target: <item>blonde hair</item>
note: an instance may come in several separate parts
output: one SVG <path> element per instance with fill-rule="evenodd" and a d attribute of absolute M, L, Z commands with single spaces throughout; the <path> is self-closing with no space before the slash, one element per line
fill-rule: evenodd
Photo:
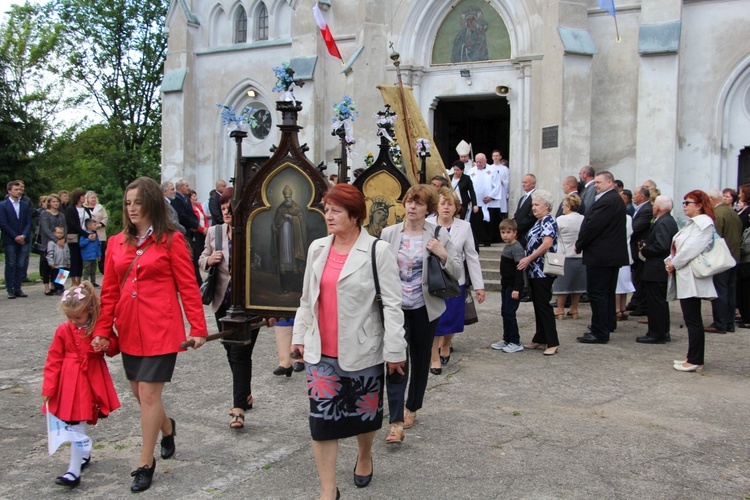
<path fill-rule="evenodd" d="M 69 313 L 84 310 L 88 310 L 90 315 L 88 326 L 86 328 L 86 335 L 90 336 L 93 331 L 100 312 L 100 300 L 91 282 L 87 281 L 83 281 L 80 285 L 70 288 L 64 292 L 61 300 L 60 309 L 67 317 Z"/>

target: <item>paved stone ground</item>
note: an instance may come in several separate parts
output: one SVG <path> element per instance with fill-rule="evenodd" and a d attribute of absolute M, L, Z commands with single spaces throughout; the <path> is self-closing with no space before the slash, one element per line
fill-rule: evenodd
<path fill-rule="evenodd" d="M 672 360 L 685 356 L 687 337 L 676 303 L 672 307 L 672 343 L 660 346 L 635 344 L 634 338 L 645 330 L 632 319 L 621 324 L 608 345 L 580 345 L 573 340 L 586 328 L 591 314 L 584 305 L 579 320 L 559 321 L 561 353 L 548 359 L 537 350 L 505 355 L 487 347 L 501 335 L 500 295 L 491 291 L 485 304 L 478 307 L 481 320 L 455 339 L 456 350 L 442 376 L 431 376 L 425 404 L 401 448 L 385 448 L 386 428 L 379 431 L 374 452 L 375 477 L 369 487 L 360 491 L 351 483 L 357 444 L 352 438 L 341 442 L 338 465 L 338 482 L 343 498 L 578 498 L 593 499 L 750 498 L 747 425 L 750 412 L 750 330 L 707 337 L 705 373 L 679 373 L 671 368 Z M 254 410 L 249 410 L 244 431 L 229 430 L 230 376 L 222 346 L 216 341 L 197 351 L 180 354 L 173 382 L 167 386 L 165 401 L 169 414 L 177 420 L 177 453 L 171 461 L 159 460 L 153 486 L 144 496 L 167 498 L 317 498 L 318 482 L 308 436 L 306 385 L 299 373 L 288 379 L 270 374 L 277 363 L 272 330 L 263 329 L 255 353 Z M 109 364 L 124 407 L 89 431 L 95 442 L 93 461 L 74 493 L 52 483 L 67 468 L 67 447 L 51 457 L 46 452 L 45 418 L 39 411 L 41 375 L 48 342 L 61 318 L 56 297 L 45 297 L 40 284 L 26 287 L 30 298 L 11 301 L 0 294 L 0 452 L 8 458 L 0 472 L 0 498 L 61 497 L 72 494 L 88 498 L 129 497 L 130 473 L 139 453 L 140 426 L 137 405 L 128 391 L 119 357 Z M 530 341 L 533 327 L 532 305 L 522 303 L 519 312 L 523 341 Z M 704 319 L 711 309 L 705 304 Z"/>

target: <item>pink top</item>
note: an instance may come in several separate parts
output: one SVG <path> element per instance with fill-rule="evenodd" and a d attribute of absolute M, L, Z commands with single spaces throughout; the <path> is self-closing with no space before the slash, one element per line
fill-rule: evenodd
<path fill-rule="evenodd" d="M 338 254 L 331 248 L 320 280 L 320 293 L 318 301 L 318 323 L 321 339 L 321 355 L 338 358 L 338 314 L 337 285 L 339 277 L 349 254 Z"/>

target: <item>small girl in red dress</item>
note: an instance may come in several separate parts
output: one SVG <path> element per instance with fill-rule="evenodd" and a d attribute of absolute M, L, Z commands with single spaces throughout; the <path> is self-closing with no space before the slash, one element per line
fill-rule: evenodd
<path fill-rule="evenodd" d="M 114 356 L 119 352 L 116 334 L 110 337 L 99 336 L 90 338 L 100 311 L 100 301 L 91 283 L 86 281 L 79 285 L 69 289 L 62 295 L 60 308 L 68 320 L 57 327 L 49 349 L 43 375 L 42 397 L 50 412 L 70 425 L 73 430 L 86 435 L 86 423 L 96 424 L 98 417 L 105 417 L 121 405 L 103 355 Z M 91 455 L 85 456 L 83 451 L 72 445 L 68 471 L 56 479 L 54 483 L 74 488 L 80 483 L 81 469 L 89 464 Z"/>

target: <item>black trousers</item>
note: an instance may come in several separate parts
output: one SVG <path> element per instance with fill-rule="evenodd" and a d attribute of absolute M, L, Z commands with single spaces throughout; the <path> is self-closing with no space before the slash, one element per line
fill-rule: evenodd
<path fill-rule="evenodd" d="M 648 336 L 659 339 L 664 339 L 670 330 L 670 326 L 669 307 L 666 299 L 667 291 L 667 282 L 662 282 L 642 281 L 643 295 L 644 300 L 648 303 L 647 313 L 648 321 Z"/>
<path fill-rule="evenodd" d="M 488 236 L 488 241 L 492 243 L 498 243 L 502 242 L 499 230 L 499 225 L 502 220 L 507 217 L 507 213 L 503 213 L 501 208 L 488 208 L 490 220 L 487 230 Z"/>
<path fill-rule="evenodd" d="M 394 384 L 386 377 L 387 396 L 390 416 L 389 422 L 404 421 L 404 407 L 415 413 L 422 407 L 428 379 L 432 347 L 435 332 L 437 327 L 438 319 L 430 322 L 427 313 L 425 305 L 418 309 L 410 310 L 403 310 L 404 318 L 405 337 L 408 345 L 408 354 L 411 364 L 411 374 L 405 369 L 406 376 L 402 384 Z M 405 402 L 407 379 L 409 379 L 408 395 Z"/>
<path fill-rule="evenodd" d="M 609 336 L 616 328 L 616 287 L 619 267 L 607 266 L 587 266 L 587 291 L 592 312 L 591 334 L 602 340 L 609 340 Z"/>
<path fill-rule="evenodd" d="M 738 265 L 739 270 L 736 283 L 737 293 L 737 299 L 736 301 L 743 324 L 750 324 L 750 262 L 743 262 Z"/>
<path fill-rule="evenodd" d="M 646 313 L 648 308 L 648 301 L 645 296 L 645 290 L 643 290 L 644 285 L 643 280 L 644 262 L 637 259 L 631 267 L 633 284 L 636 290 L 632 296 L 629 305 L 628 303 L 628 308 L 633 310 L 635 312 L 642 313 Z"/>
<path fill-rule="evenodd" d="M 205 243 L 205 235 L 197 232 L 193 232 L 191 241 L 192 257 L 197 282 L 199 287 L 200 287 L 203 281 L 200 273 L 199 258 L 203 251 Z"/>
<path fill-rule="evenodd" d="M 712 325 L 722 331 L 733 330 L 736 305 L 736 287 L 737 265 L 735 267 L 713 276 L 713 281 L 718 297 L 711 302 L 713 317 Z"/>
<path fill-rule="evenodd" d="M 252 393 L 251 385 L 252 381 L 252 353 L 257 340 L 259 329 L 255 329 L 251 331 L 250 338 L 251 342 L 247 345 L 228 343 L 223 343 L 232 375 L 233 391 L 233 408 L 240 408 L 244 410 L 248 410 L 248 398 Z M 228 304 L 223 304 L 221 308 L 215 313 L 215 317 L 219 331 L 223 331 L 223 325 L 220 321 L 226 314 Z"/>
<path fill-rule="evenodd" d="M 700 365 L 704 365 L 705 334 L 703 322 L 701 314 L 701 299 L 697 298 L 688 298 L 686 299 L 680 299 L 680 303 L 685 324 L 688 331 L 688 338 L 689 342 L 687 356 L 687 362 L 691 364 Z"/>
<path fill-rule="evenodd" d="M 477 213 L 472 213 L 470 219 L 470 223 L 475 240 L 478 245 L 488 245 L 491 243 L 489 233 L 489 223 L 484 221 L 481 206 Z"/>
<path fill-rule="evenodd" d="M 529 281 L 536 324 L 536 332 L 531 342 L 545 344 L 549 347 L 555 347 L 559 345 L 558 336 L 553 308 L 550 304 L 552 297 L 552 288 L 555 277 L 547 277 L 543 278 L 530 278 Z"/>

